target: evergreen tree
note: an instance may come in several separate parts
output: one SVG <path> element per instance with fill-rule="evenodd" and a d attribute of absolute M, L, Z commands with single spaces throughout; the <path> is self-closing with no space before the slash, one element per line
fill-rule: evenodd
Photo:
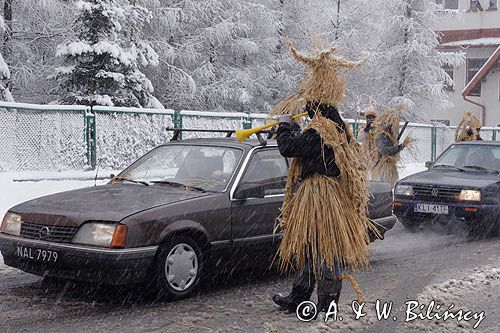
<path fill-rule="evenodd" d="M 6 82 L 10 79 L 10 70 L 1 53 L 0 54 L 0 101 L 14 102 L 14 99 L 10 91 Z M 0 16 L 0 30 L 5 30 L 4 21 Z"/>
<path fill-rule="evenodd" d="M 58 83 L 58 92 L 61 97 L 60 102 L 66 104 L 105 105 L 114 106 L 153 107 L 163 107 L 153 96 L 154 89 L 150 81 L 139 68 L 146 65 L 157 66 L 159 57 L 148 43 L 140 39 L 140 34 L 143 27 L 151 18 L 151 14 L 146 8 L 115 0 L 90 0 L 76 2 L 79 11 L 74 28 L 78 39 L 58 45 L 56 56 L 63 58 L 64 66 L 56 68 L 56 73 L 54 77 Z"/>

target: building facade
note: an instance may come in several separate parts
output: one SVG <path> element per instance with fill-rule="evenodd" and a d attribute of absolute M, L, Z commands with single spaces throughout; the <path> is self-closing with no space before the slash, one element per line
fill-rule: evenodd
<path fill-rule="evenodd" d="M 469 111 L 475 113 L 481 120 L 484 126 L 500 126 L 500 11 L 498 7 L 500 0 L 435 0 L 444 10 L 457 11 L 457 15 L 445 15 L 436 25 L 435 30 L 440 38 L 440 50 L 445 51 L 460 51 L 466 53 L 466 62 L 461 66 L 454 68 L 449 67 L 445 68 L 453 80 L 454 84 L 446 87 L 449 99 L 455 107 L 437 114 L 429 115 L 429 119 L 455 125 L 459 122 L 464 112 Z"/>

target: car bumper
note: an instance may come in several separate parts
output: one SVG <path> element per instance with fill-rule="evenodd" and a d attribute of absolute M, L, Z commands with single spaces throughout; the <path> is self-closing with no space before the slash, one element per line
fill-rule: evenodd
<path fill-rule="evenodd" d="M 87 281 L 92 281 L 109 284 L 125 284 L 141 282 L 145 280 L 154 259 L 158 246 L 154 246 L 124 249 L 108 249 L 62 243 L 49 242 L 18 237 L 0 233 L 0 248 L 5 264 L 36 275 Z M 45 262 L 38 255 L 39 251 L 57 251 L 57 261 Z M 20 249 L 33 249 L 24 256 L 19 254 Z"/>
<path fill-rule="evenodd" d="M 495 226 L 498 222 L 498 218 L 500 209 L 499 205 L 472 204 L 439 202 L 424 202 L 428 204 L 444 205 L 448 206 L 448 214 L 419 213 L 415 211 L 415 206 L 418 201 L 399 199 L 395 199 L 393 206 L 393 212 L 400 220 L 404 220 L 406 223 L 418 225 L 434 222 L 435 223 L 461 223 L 473 227 L 480 227 Z"/>
<path fill-rule="evenodd" d="M 376 226 L 383 239 L 385 232 L 393 228 L 393 227 L 397 221 L 397 217 L 393 215 L 389 216 L 372 220 Z M 370 233 L 370 241 L 372 242 L 377 239 L 378 239 L 376 235 L 372 233 Z"/>

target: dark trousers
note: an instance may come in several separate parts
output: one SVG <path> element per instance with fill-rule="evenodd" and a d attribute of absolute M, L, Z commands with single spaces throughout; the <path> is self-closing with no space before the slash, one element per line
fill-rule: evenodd
<path fill-rule="evenodd" d="M 342 280 L 339 278 L 340 274 L 340 264 L 335 260 L 333 268 L 334 272 L 329 268 L 324 265 L 321 265 L 321 273 L 318 279 L 318 303 L 321 303 L 322 299 L 327 298 L 335 298 L 337 302 L 342 286 Z M 302 271 L 298 272 L 293 283 L 292 296 L 297 303 L 310 299 L 315 287 L 316 279 L 313 268 L 313 262 L 308 261 Z"/>

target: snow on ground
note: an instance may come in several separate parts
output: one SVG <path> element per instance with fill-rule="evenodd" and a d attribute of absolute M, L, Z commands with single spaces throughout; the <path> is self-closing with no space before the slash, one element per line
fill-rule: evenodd
<path fill-rule="evenodd" d="M 500 287 L 500 268 L 489 266 L 475 268 L 473 273 L 457 279 L 450 279 L 441 283 L 426 286 L 422 293 L 417 298 L 419 304 L 429 304 L 433 300 L 435 305 L 433 312 L 443 314 L 447 309 L 458 317 L 446 320 L 435 320 L 439 318 L 434 317 L 434 320 L 420 321 L 415 321 L 412 326 L 422 331 L 426 331 L 432 328 L 441 332 L 470 332 L 475 330 L 487 316 L 490 316 L 498 301 L 498 291 Z M 472 320 L 460 319 L 466 318 L 467 311 L 471 311 L 477 315 Z M 463 317 L 459 316 L 462 312 Z"/>

